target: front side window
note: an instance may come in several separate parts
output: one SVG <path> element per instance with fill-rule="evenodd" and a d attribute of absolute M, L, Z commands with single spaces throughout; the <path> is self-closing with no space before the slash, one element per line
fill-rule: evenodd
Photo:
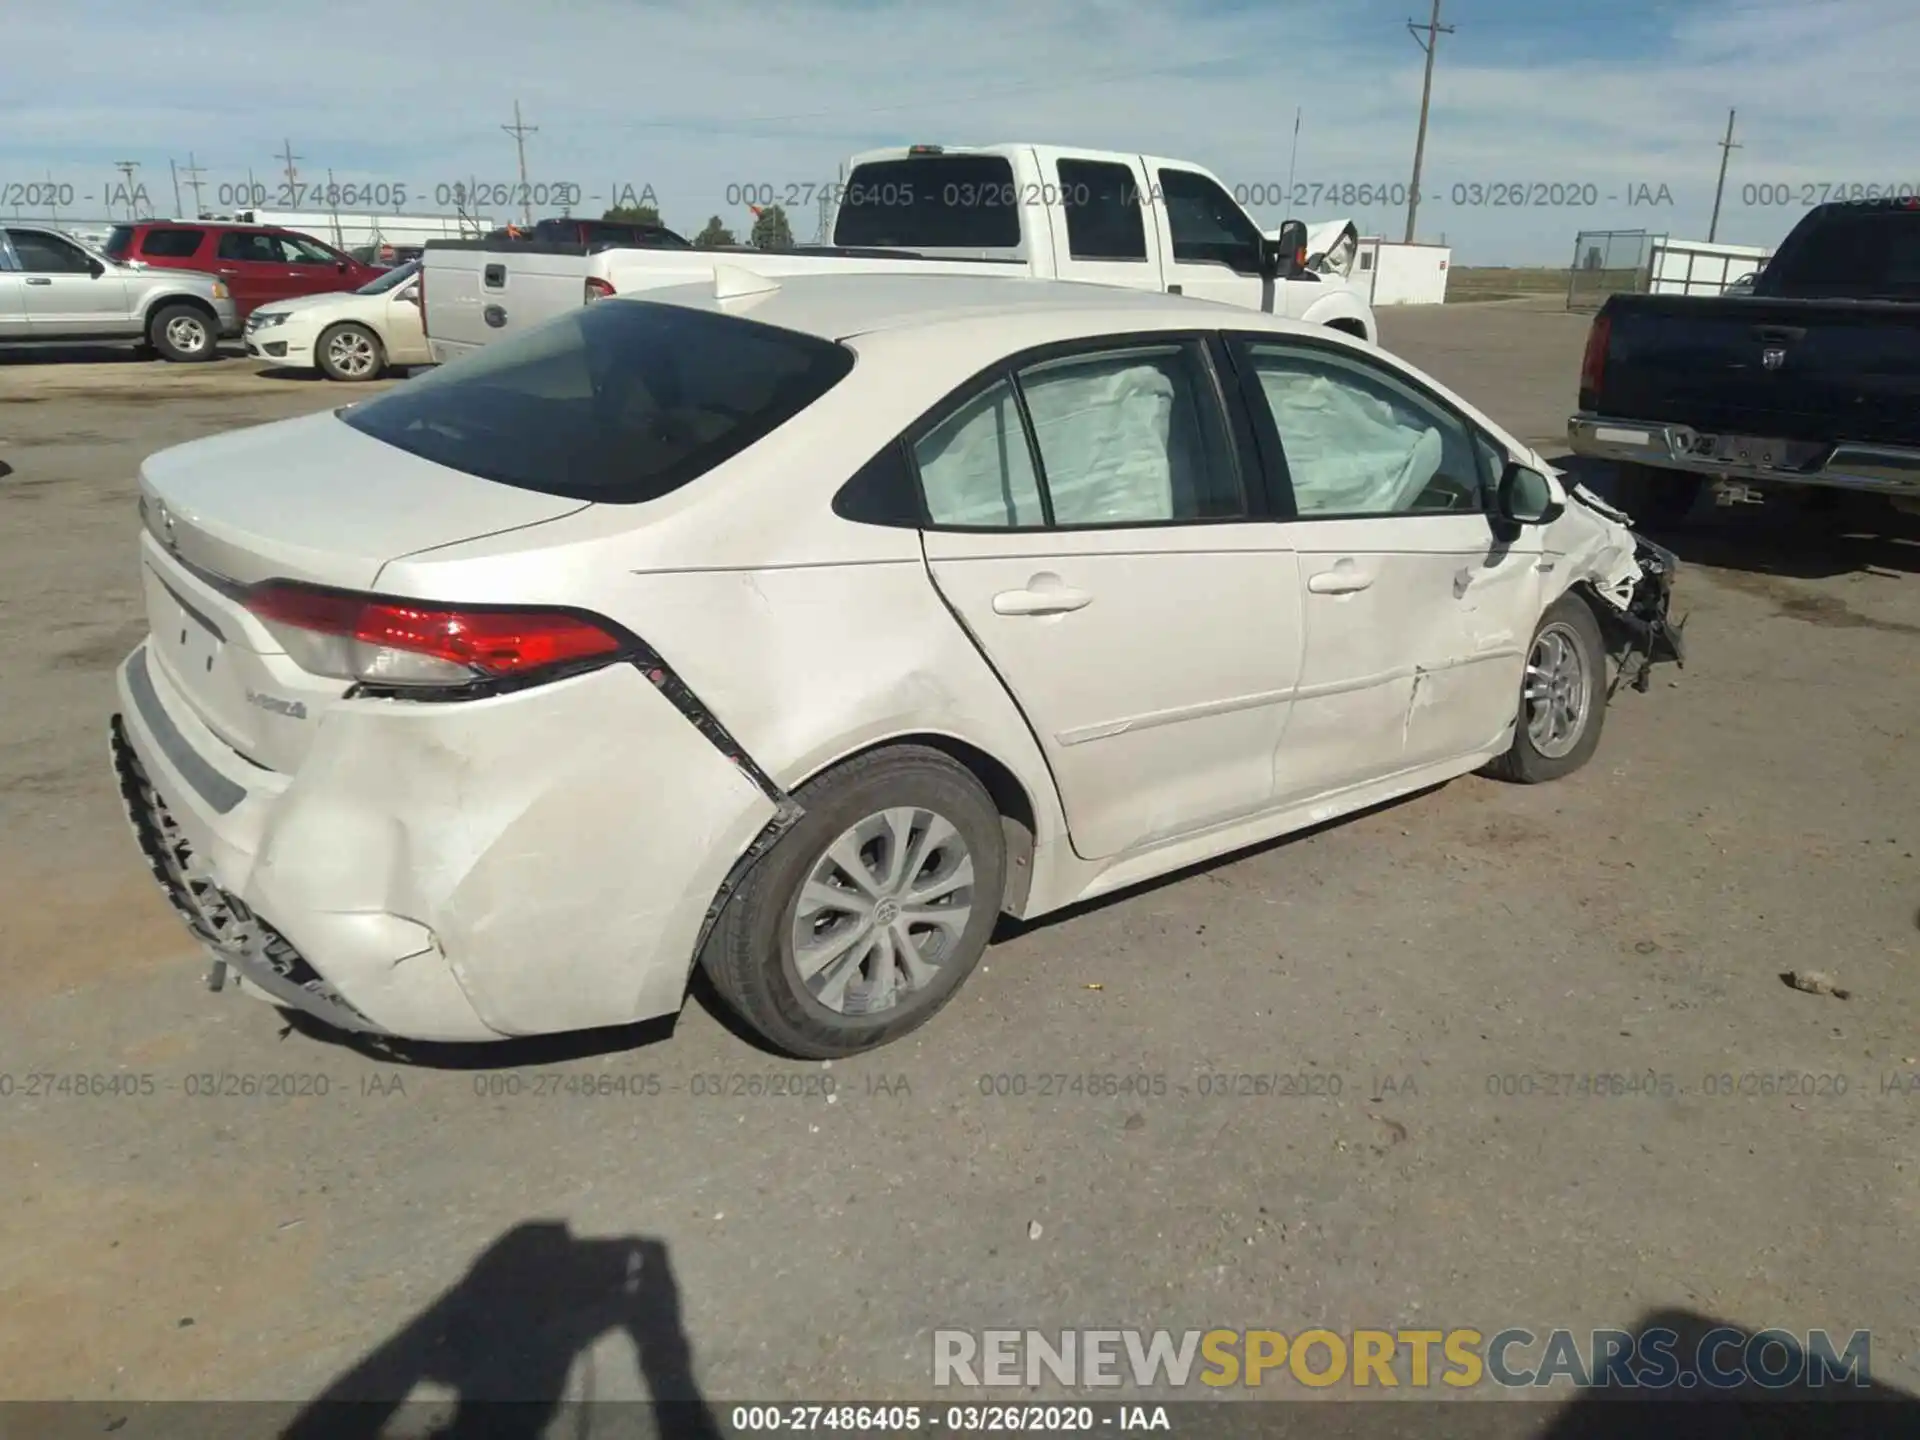
<path fill-rule="evenodd" d="M 685 485 L 757 442 L 831 390 L 854 366 L 852 352 L 830 341 L 746 320 L 671 305 L 627 301 L 582 307 L 427 373 L 388 393 L 339 412 L 344 423 L 422 459 L 517 488 L 604 503 L 643 503 Z"/>
<path fill-rule="evenodd" d="M 1164 168 L 1157 171 L 1166 210 L 1174 259 L 1180 263 L 1217 263 L 1249 275 L 1258 271 L 1262 232 L 1218 182 L 1195 172 Z"/>
<path fill-rule="evenodd" d="M 286 235 L 273 238 L 279 247 L 284 263 L 300 265 L 336 265 L 339 257 L 318 243 L 296 236 Z"/>
<path fill-rule="evenodd" d="M 8 233 L 16 256 L 24 272 L 39 274 L 90 274 L 92 269 L 86 254 L 78 245 L 59 237 L 40 231 L 13 229 Z"/>
<path fill-rule="evenodd" d="M 1255 344 L 1245 347 L 1280 440 L 1299 515 L 1352 516 L 1472 512 L 1482 510 L 1483 470 L 1492 457 L 1462 421 L 1373 363 L 1317 348 Z"/>

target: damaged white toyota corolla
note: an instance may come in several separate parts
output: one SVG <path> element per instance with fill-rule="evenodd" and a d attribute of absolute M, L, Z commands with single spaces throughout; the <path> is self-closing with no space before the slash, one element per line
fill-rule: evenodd
<path fill-rule="evenodd" d="M 1389 354 L 1328 330 L 1166 296 L 1018 279 L 857 276 L 771 281 L 722 269 L 713 284 L 591 305 L 361 405 L 172 448 L 143 466 L 141 568 L 152 633 L 121 667 L 112 756 L 143 853 L 216 962 L 263 996 L 358 1031 L 434 1040 L 487 1040 L 627 1022 L 677 1012 L 697 960 L 730 1005 L 777 1047 L 807 1057 L 843 1055 L 898 1038 L 944 1005 L 979 959 L 1001 911 L 1028 918 L 1474 770 L 1535 782 L 1578 769 L 1595 749 L 1612 686 L 1679 652 L 1665 618 L 1674 562 L 1470 406 Z"/>

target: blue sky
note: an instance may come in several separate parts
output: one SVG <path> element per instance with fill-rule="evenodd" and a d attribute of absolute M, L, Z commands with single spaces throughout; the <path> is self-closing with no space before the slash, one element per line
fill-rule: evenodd
<path fill-rule="evenodd" d="M 413 213 L 454 180 L 513 181 L 515 146 L 502 128 L 521 99 L 532 179 L 577 184 L 585 197 L 651 189 L 669 223 L 692 231 L 712 212 L 744 229 L 741 185 L 788 194 L 834 178 L 839 160 L 860 149 L 904 142 L 1044 141 L 1187 157 L 1253 193 L 1284 191 L 1296 105 L 1303 111 L 1295 185 L 1404 187 L 1409 177 L 1424 57 L 1404 26 L 1429 0 L 719 0 L 338 0 L 302 8 L 247 0 L 70 0 L 11 13 L 0 58 L 0 215 L 26 184 L 73 186 L 72 218 L 102 210 L 114 160 L 130 160 L 161 214 L 174 208 L 168 160 L 198 159 L 212 206 L 222 186 L 283 180 L 277 152 L 291 138 L 300 180 L 407 185 Z M 1920 4 L 1913 0 L 1447 0 L 1423 180 L 1420 237 L 1454 245 L 1458 263 L 1566 263 L 1579 228 L 1644 228 L 1704 238 L 1728 107 L 1741 109 L 1719 238 L 1771 246 L 1799 214 L 1810 185 L 1920 185 Z M 1306 217 L 1351 213 L 1369 233 L 1402 234 L 1404 206 L 1322 201 Z M 1595 204 L 1497 205 L 1483 185 L 1534 181 Z M 1271 226 L 1282 208 L 1251 206 Z"/>

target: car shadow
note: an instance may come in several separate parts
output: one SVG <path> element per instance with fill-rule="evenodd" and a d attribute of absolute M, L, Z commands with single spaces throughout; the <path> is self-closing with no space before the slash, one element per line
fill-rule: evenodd
<path fill-rule="evenodd" d="M 1716 507 L 1704 493 L 1680 524 L 1635 522 L 1636 527 L 1676 554 L 1683 563 L 1808 580 L 1863 573 L 1891 576 L 1920 573 L 1920 516 L 1906 515 L 1876 497 L 1832 491 L 1806 500 L 1784 496 L 1758 506 Z M 1579 456 L 1547 453 L 1543 458 L 1615 504 L 1615 471 L 1610 463 Z"/>
<path fill-rule="evenodd" d="M 287 1032 L 380 1062 L 427 1070 L 466 1072 L 548 1066 L 607 1055 L 642 1050 L 670 1039 L 678 1016 L 666 1016 L 625 1025 L 500 1040 L 468 1043 L 419 1041 L 344 1031 L 301 1011 L 280 1008 Z"/>
<path fill-rule="evenodd" d="M 692 1347 L 683 1326 L 681 1297 L 665 1243 L 648 1237 L 583 1238 L 564 1221 L 543 1219 L 518 1223 L 481 1252 L 461 1279 L 335 1379 L 279 1432 L 285 1440 L 368 1440 L 397 1433 L 428 1434 L 449 1439 L 597 1433 L 592 1408 L 618 1405 L 619 1434 L 652 1435 L 665 1440 L 719 1440 L 721 1431 L 693 1375 Z M 592 1349 L 611 1334 L 624 1334 L 633 1347 L 651 1403 L 602 1401 L 595 1396 Z M 422 1385 L 454 1392 L 449 1401 L 408 1399 Z"/>
<path fill-rule="evenodd" d="M 1590 1383 L 1556 1412 L 1535 1440 L 1601 1440 L 1628 1434 L 1643 1440 L 1843 1440 L 1920 1433 L 1920 1395 L 1871 1379 L 1870 1357 L 1857 1376 L 1815 1375 L 1813 1366 L 1802 1363 L 1796 1373 L 1785 1350 L 1772 1346 L 1762 1363 L 1774 1367 L 1784 1380 L 1776 1389 L 1750 1381 L 1732 1389 L 1717 1389 L 1701 1362 L 1725 1372 L 1747 1353 L 1756 1333 L 1692 1310 L 1673 1309 L 1650 1312 L 1631 1329 L 1637 1356 L 1655 1339 L 1673 1362 L 1672 1385 L 1664 1388 L 1620 1388 Z M 1832 1334 L 1833 1350 L 1844 1354 L 1850 1335 Z M 1510 1407 L 1474 1405 L 1475 1410 L 1502 1410 Z"/>
<path fill-rule="evenodd" d="M 410 367 L 388 367 L 375 380 L 364 382 L 336 382 L 329 379 L 316 367 L 300 368 L 268 364 L 257 372 L 262 379 L 299 383 L 324 382 L 346 392 L 369 390 L 384 382 L 395 382 L 410 378 Z"/>
<path fill-rule="evenodd" d="M 166 365 L 171 363 L 131 342 L 116 344 L 35 345 L 9 346 L 0 342 L 0 365 L 19 364 L 61 365 L 66 364 L 121 364 L 129 366 Z M 211 363 L 247 359 L 244 345 L 237 340 L 223 340 L 218 348 L 217 359 Z"/>

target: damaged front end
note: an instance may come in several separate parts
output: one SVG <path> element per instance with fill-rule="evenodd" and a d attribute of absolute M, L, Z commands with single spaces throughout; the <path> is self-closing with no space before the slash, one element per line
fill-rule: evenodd
<path fill-rule="evenodd" d="M 1679 562 L 1674 554 L 1631 529 L 1631 518 L 1581 484 L 1565 487 L 1572 502 L 1549 530 L 1549 546 L 1565 555 L 1576 575 L 1575 584 L 1589 591 L 1618 667 L 1608 698 L 1625 682 L 1644 694 L 1649 688 L 1653 665 L 1669 661 L 1684 669 L 1683 621 L 1674 621 L 1670 615 L 1673 585 Z"/>

